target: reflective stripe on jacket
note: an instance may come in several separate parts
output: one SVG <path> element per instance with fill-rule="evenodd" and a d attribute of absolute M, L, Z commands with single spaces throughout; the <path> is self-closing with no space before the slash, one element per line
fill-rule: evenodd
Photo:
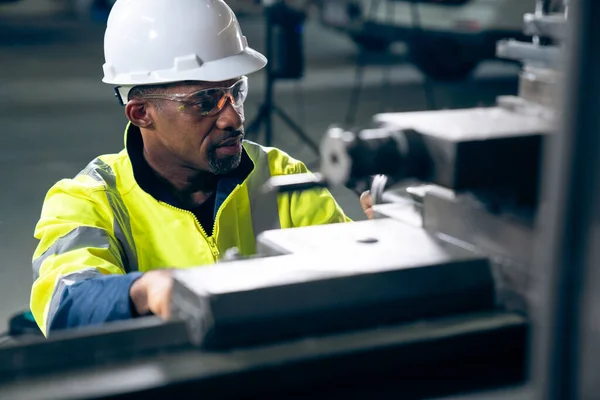
<path fill-rule="evenodd" d="M 280 150 L 245 141 L 243 149 L 253 164 L 253 169 L 245 179 L 234 186 L 217 207 L 212 236 L 208 236 L 192 212 L 178 208 L 157 199 L 142 189 L 136 180 L 127 148 L 117 154 L 103 155 L 94 160 L 74 178 L 59 181 L 47 193 L 34 235 L 40 241 L 33 257 L 34 282 L 31 297 L 31 309 L 38 324 L 45 334 L 67 287 L 89 278 L 169 267 L 182 268 L 211 264 L 217 261 L 228 248 L 237 247 L 242 254 L 252 254 L 256 251 L 255 234 L 268 229 L 297 227 L 350 221 L 326 188 L 291 194 L 265 195 L 258 189 L 272 176 L 308 172 L 306 166 Z"/>

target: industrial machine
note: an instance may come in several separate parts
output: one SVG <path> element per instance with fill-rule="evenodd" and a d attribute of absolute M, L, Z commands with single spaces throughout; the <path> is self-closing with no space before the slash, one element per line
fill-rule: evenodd
<path fill-rule="evenodd" d="M 495 44 L 497 40 L 508 38 L 524 39 L 522 27 L 522 16 L 533 9 L 536 0 L 432 0 L 426 1 L 400 0 L 322 0 L 318 1 L 320 12 L 320 20 L 323 25 L 347 35 L 363 49 L 374 52 L 387 50 L 393 43 L 402 42 L 406 44 L 410 59 L 419 70 L 432 79 L 442 81 L 467 79 L 481 62 L 495 58 Z"/>
<path fill-rule="evenodd" d="M 598 259 L 591 234 L 598 218 L 593 195 L 598 184 L 597 116 L 579 99 L 597 100 L 600 88 L 594 79 L 586 88 L 577 72 L 595 70 L 600 58 L 589 55 L 600 35 L 592 22 L 600 7 L 595 0 L 582 1 L 550 13 L 549 1 L 540 1 L 534 13 L 525 15 L 526 30 L 535 38 L 531 44 L 509 40 L 498 43 L 498 55 L 523 61 L 519 96 L 500 97 L 495 107 L 445 111 L 381 114 L 374 117 L 373 126 L 362 129 L 330 128 L 321 145 L 322 166 L 318 174 L 273 177 L 265 188 L 264 196 L 342 184 L 360 191 L 370 188 L 376 217 L 369 221 L 263 232 L 258 235 L 258 255 L 244 259 L 233 250 L 218 265 L 176 271 L 171 321 L 146 318 L 79 330 L 0 349 L 0 399 L 59 399 L 187 397 L 220 398 L 390 397 L 406 399 L 463 396 L 478 398 L 593 398 L 595 359 L 584 350 L 594 348 L 594 287 L 582 279 L 595 276 L 590 266 Z M 565 78 L 572 107 L 558 102 L 561 85 Z M 564 191 L 569 175 L 586 186 L 580 190 Z M 556 158 L 544 158 L 546 143 L 555 141 Z M 580 155 L 597 156 L 585 175 Z M 564 47 L 568 14 L 574 46 Z M 551 217 L 565 226 L 539 231 Z M 572 139 L 555 134 L 562 120 Z M 569 52 L 567 74 L 559 63 L 566 48 Z M 582 369 L 570 369 L 570 361 L 577 360 Z M 589 296 L 589 303 L 580 304 L 578 295 Z M 586 348 L 577 345 L 578 338 L 585 338 Z"/>

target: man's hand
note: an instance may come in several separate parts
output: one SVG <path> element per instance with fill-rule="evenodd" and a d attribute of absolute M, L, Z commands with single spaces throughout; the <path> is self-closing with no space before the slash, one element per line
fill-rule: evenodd
<path fill-rule="evenodd" d="M 364 212 L 368 219 L 372 219 L 373 217 L 372 203 L 372 199 L 371 195 L 369 191 L 366 191 L 361 194 L 360 199 L 360 203 Z"/>
<path fill-rule="evenodd" d="M 145 315 L 150 312 L 165 319 L 170 319 L 170 304 L 173 285 L 172 270 L 162 269 L 147 272 L 134 282 L 130 289 L 130 297 L 134 305 L 138 315 Z"/>

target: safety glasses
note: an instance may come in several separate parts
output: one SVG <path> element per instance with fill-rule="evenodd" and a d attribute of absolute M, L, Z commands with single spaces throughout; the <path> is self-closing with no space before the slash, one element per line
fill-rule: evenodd
<path fill-rule="evenodd" d="M 197 114 L 204 116 L 214 116 L 224 108 L 228 100 L 236 108 L 242 106 L 247 96 L 248 90 L 248 84 L 247 77 L 243 76 L 238 81 L 228 88 L 209 88 L 186 94 L 148 94 L 143 96 L 144 99 L 159 99 L 175 101 L 182 103 L 178 110 L 182 111 Z"/>

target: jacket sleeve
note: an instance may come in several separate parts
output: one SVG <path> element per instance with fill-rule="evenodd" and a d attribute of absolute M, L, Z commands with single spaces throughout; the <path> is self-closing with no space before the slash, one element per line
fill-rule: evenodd
<path fill-rule="evenodd" d="M 31 294 L 30 307 L 35 319 L 43 333 L 47 336 L 52 331 L 72 327 L 95 324 L 132 317 L 129 295 L 129 288 L 140 273 L 126 274 L 124 266 L 125 254 L 122 245 L 114 236 L 114 219 L 104 186 L 95 184 L 89 184 L 81 180 L 62 180 L 51 188 L 45 198 L 40 218 L 35 228 L 34 236 L 40 241 L 33 255 L 33 269 L 34 281 Z"/>
<path fill-rule="evenodd" d="M 291 219 L 294 227 L 318 225 L 347 222 L 353 222 L 350 218 L 346 216 L 344 212 L 330 192 L 324 188 L 319 188 L 295 193 L 289 196 L 289 203 Z M 293 164 L 293 173 L 306 173 L 310 172 L 303 162 L 297 162 Z"/>

